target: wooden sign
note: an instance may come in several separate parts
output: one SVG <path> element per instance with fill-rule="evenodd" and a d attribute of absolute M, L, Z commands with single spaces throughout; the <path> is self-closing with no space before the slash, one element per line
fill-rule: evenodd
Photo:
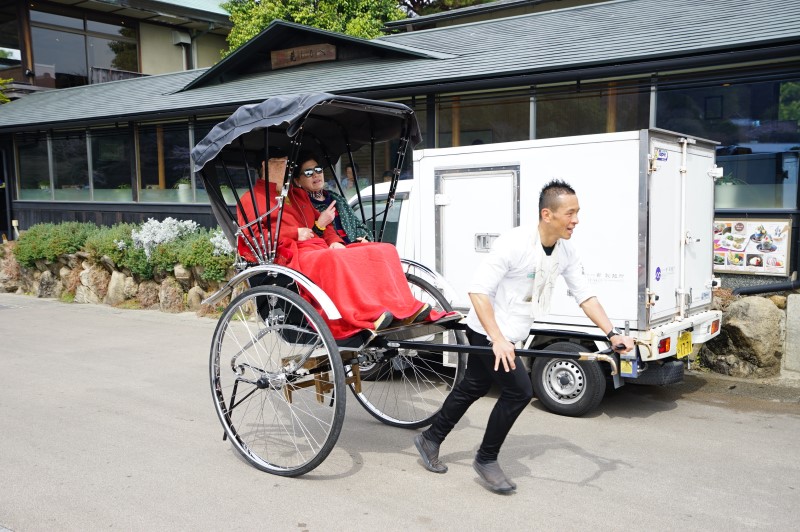
<path fill-rule="evenodd" d="M 336 47 L 329 44 L 316 44 L 275 51 L 271 51 L 271 61 L 272 69 L 279 69 L 313 62 L 332 61 L 336 59 Z"/>

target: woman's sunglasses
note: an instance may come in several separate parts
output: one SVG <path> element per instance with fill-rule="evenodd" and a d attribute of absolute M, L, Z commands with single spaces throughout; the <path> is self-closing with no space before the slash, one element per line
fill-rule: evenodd
<path fill-rule="evenodd" d="M 323 168 L 319 166 L 311 168 L 309 168 L 301 171 L 306 177 L 311 177 L 314 173 L 321 174 L 323 173 Z"/>

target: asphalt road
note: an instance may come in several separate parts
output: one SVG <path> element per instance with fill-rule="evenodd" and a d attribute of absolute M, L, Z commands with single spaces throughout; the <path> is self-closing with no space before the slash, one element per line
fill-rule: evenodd
<path fill-rule="evenodd" d="M 381 425 L 349 397 L 346 420 L 336 447 L 322 465 L 302 478 L 289 479 L 262 473 L 245 463 L 222 438 L 222 429 L 213 410 L 208 381 L 208 352 L 215 321 L 192 315 L 123 310 L 97 305 L 72 305 L 0 293 L 0 530 L 284 530 L 288 531 L 357 530 L 797 530 L 800 487 L 800 388 L 690 373 L 683 384 L 660 388 L 629 385 L 609 395 L 595 412 L 577 420 L 543 412 L 536 401 L 520 416 L 501 453 L 501 463 L 518 485 L 518 493 L 505 497 L 488 492 L 478 481 L 470 465 L 494 399 L 490 396 L 475 404 L 442 447 L 442 457 L 451 470 L 443 476 L 424 471 L 411 440 L 415 432 Z"/>

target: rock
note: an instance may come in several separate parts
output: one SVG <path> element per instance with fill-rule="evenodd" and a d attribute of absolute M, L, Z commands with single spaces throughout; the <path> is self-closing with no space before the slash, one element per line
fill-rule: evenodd
<path fill-rule="evenodd" d="M 63 267 L 60 273 L 61 273 L 61 277 L 62 283 L 64 290 L 70 293 L 75 294 L 78 286 L 81 285 L 80 275 L 82 271 L 80 268 L 72 269 L 65 273 Z"/>
<path fill-rule="evenodd" d="M 184 297 L 185 293 L 178 282 L 174 277 L 169 276 L 161 282 L 159 293 L 159 309 L 163 312 L 168 312 L 172 313 L 183 312 L 185 309 Z"/>
<path fill-rule="evenodd" d="M 716 310 L 725 311 L 731 303 L 737 300 L 740 297 L 732 294 L 733 290 L 729 288 L 724 288 L 720 287 L 713 290 L 712 309 Z"/>
<path fill-rule="evenodd" d="M 60 298 L 63 288 L 61 281 L 48 270 L 42 273 L 39 279 L 36 296 L 40 298 Z"/>
<path fill-rule="evenodd" d="M 12 252 L 7 252 L 4 257 L 0 261 L 0 292 L 16 292 L 20 287 L 20 283 L 22 271 Z"/>
<path fill-rule="evenodd" d="M 772 301 L 776 306 L 778 308 L 782 310 L 786 310 L 787 301 L 787 297 L 779 295 L 771 295 L 768 299 Z"/>
<path fill-rule="evenodd" d="M 189 291 L 187 295 L 187 303 L 188 309 L 195 312 L 199 310 L 202 304 L 202 301 L 206 298 L 206 294 L 204 290 L 198 286 L 193 286 Z"/>
<path fill-rule="evenodd" d="M 48 270 L 48 264 L 46 261 L 42 260 L 35 260 L 35 266 L 39 271 L 43 272 Z"/>
<path fill-rule="evenodd" d="M 114 273 L 112 272 L 116 271 L 116 267 L 113 261 L 109 256 L 103 255 L 100 259 L 100 263 L 106 268 L 109 273 Z"/>
<path fill-rule="evenodd" d="M 139 286 L 136 282 L 132 277 L 128 275 L 123 273 L 125 275 L 124 286 L 124 294 L 127 299 L 131 299 L 137 296 Z"/>
<path fill-rule="evenodd" d="M 87 277 L 88 284 L 85 285 L 96 293 L 101 300 L 105 297 L 111 277 L 110 273 L 100 266 L 94 265 L 87 270 Z M 82 274 L 81 278 L 81 282 L 84 283 L 84 278 Z"/>
<path fill-rule="evenodd" d="M 103 301 L 106 304 L 113 306 L 119 305 L 127 299 L 125 293 L 125 282 L 126 278 L 124 274 L 117 271 L 113 271 L 108 284 L 107 291 Z"/>
<path fill-rule="evenodd" d="M 780 361 L 783 354 L 784 344 L 785 314 L 767 299 L 762 297 L 744 297 L 730 304 L 724 315 L 720 335 L 705 344 L 701 350 L 699 355 L 706 365 L 716 372 L 736 377 L 746 377 L 759 378 L 777 375 L 780 371 Z"/>
<path fill-rule="evenodd" d="M 186 269 L 183 265 L 178 263 L 174 267 L 173 273 L 175 278 L 181 286 L 184 291 L 188 291 L 193 285 L 192 280 L 192 276 L 191 271 Z"/>
<path fill-rule="evenodd" d="M 139 303 L 142 308 L 151 308 L 157 306 L 159 302 L 159 286 L 156 282 L 149 280 L 141 282 L 138 286 L 137 295 L 136 297 Z"/>
<path fill-rule="evenodd" d="M 65 256 L 67 260 L 67 266 L 72 269 L 74 269 L 79 267 L 82 261 L 81 257 L 80 259 L 76 254 L 69 254 Z"/>
<path fill-rule="evenodd" d="M 76 288 L 74 300 L 75 303 L 80 303 L 97 304 L 101 302 L 100 297 L 86 286 L 83 284 L 79 284 Z"/>

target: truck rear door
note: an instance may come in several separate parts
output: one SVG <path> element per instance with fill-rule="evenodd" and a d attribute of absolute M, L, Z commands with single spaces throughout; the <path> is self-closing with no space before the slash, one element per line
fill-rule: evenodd
<path fill-rule="evenodd" d="M 456 296 L 452 303 L 455 308 L 469 309 L 467 289 L 476 265 L 481 262 L 497 236 L 519 224 L 519 166 L 507 166 L 490 168 L 438 170 L 435 175 L 435 182 L 436 268 L 453 286 Z"/>
<path fill-rule="evenodd" d="M 682 306 L 685 314 L 700 308 L 707 308 L 711 301 L 713 213 L 713 180 L 708 173 L 714 162 L 713 145 L 687 144 L 685 157 L 682 144 L 673 136 L 660 136 L 653 132 L 648 141 L 649 153 L 652 158 L 648 184 L 649 228 L 647 274 L 647 284 L 649 295 L 649 322 L 651 326 L 668 321 L 680 315 Z M 686 168 L 685 178 L 680 174 L 683 164 Z"/>

